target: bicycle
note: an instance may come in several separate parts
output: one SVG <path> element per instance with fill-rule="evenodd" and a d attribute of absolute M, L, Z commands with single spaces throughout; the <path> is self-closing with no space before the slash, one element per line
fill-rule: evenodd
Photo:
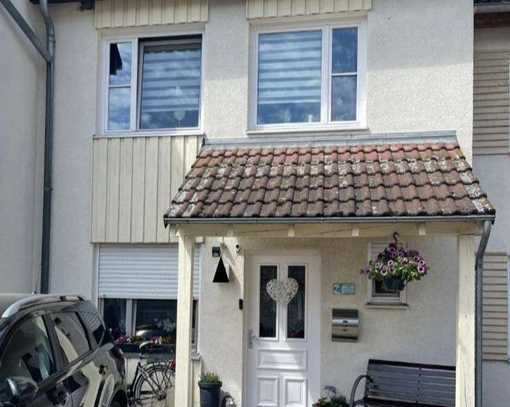
<path fill-rule="evenodd" d="M 171 353 L 167 361 L 162 356 L 167 349 L 162 346 L 150 341 L 140 344 L 140 352 L 133 381 L 128 390 L 129 394 L 129 406 L 157 407 L 166 407 L 167 401 L 167 395 L 169 391 L 173 386 L 175 373 L 175 359 Z"/>

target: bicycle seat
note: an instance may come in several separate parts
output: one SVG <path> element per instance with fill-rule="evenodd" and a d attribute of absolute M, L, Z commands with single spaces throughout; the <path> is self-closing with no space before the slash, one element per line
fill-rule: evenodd
<path fill-rule="evenodd" d="M 151 341 L 144 341 L 139 347 L 140 354 L 165 354 L 169 352 L 168 347 L 165 345 L 155 343 Z"/>

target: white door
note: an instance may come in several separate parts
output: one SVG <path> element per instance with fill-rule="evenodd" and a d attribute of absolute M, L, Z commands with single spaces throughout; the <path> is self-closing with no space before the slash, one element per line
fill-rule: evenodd
<path fill-rule="evenodd" d="M 254 256 L 249 259 L 247 274 L 248 316 L 247 364 L 246 383 L 247 407 L 309 407 L 318 399 L 320 392 L 320 264 L 318 256 L 290 253 L 283 256 Z M 268 282 L 274 279 L 284 281 L 290 278 L 296 279 L 299 286 L 296 296 L 287 304 L 276 302 L 270 297 L 266 289 Z"/>

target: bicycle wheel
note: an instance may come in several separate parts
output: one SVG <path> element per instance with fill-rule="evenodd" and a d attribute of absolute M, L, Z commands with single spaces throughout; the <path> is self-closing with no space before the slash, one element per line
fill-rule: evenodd
<path fill-rule="evenodd" d="M 142 369 L 133 386 L 133 394 L 135 403 L 140 406 L 147 407 L 167 407 L 167 399 L 173 386 L 173 373 L 167 363 L 157 363 L 155 364 L 150 364 Z"/>

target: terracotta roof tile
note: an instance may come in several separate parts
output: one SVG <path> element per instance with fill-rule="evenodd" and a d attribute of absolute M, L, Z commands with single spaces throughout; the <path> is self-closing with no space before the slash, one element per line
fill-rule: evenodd
<path fill-rule="evenodd" d="M 261 147 L 203 148 L 175 197 L 165 218 L 168 223 L 177 218 L 275 218 L 286 217 L 303 218 L 307 217 L 408 216 L 494 215 L 494 211 L 457 144 L 390 144 L 350 146 L 343 145 L 315 146 Z"/>

